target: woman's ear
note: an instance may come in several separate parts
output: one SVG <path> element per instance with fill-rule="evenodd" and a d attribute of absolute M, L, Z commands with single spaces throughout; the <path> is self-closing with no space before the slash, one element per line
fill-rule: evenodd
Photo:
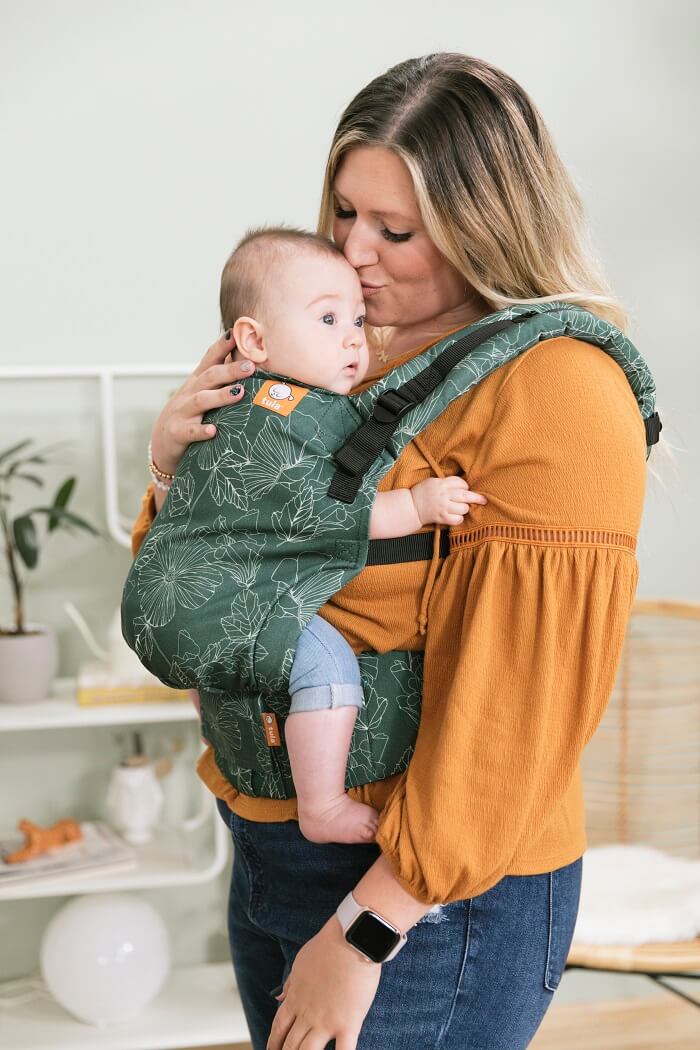
<path fill-rule="evenodd" d="M 236 348 L 241 357 L 248 359 L 256 364 L 260 364 L 267 360 L 267 353 L 265 348 L 262 327 L 259 322 L 250 317 L 243 316 L 237 319 L 233 326 L 232 333 Z"/>

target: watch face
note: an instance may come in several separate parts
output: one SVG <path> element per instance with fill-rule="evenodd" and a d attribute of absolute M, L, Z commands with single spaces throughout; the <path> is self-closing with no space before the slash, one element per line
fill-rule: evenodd
<path fill-rule="evenodd" d="M 400 940 L 400 934 L 390 925 L 372 912 L 364 912 L 355 919 L 346 932 L 347 941 L 375 962 L 383 962 Z"/>

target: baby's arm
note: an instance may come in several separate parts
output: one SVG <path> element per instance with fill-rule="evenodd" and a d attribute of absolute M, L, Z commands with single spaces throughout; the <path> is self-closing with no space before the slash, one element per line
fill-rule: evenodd
<path fill-rule="evenodd" d="M 481 494 L 471 491 L 463 478 L 455 476 L 446 478 L 429 478 L 410 489 L 401 489 L 377 494 L 371 511 L 369 527 L 369 539 L 377 539 L 399 537 L 416 532 L 427 524 L 436 523 L 453 525 L 460 524 L 468 512 L 470 503 L 484 504 L 488 501 Z"/>

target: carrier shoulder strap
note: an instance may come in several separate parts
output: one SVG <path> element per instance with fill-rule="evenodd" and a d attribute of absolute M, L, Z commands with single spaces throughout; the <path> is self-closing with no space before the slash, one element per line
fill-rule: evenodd
<path fill-rule="evenodd" d="M 519 313 L 515 316 L 494 321 L 477 327 L 452 343 L 424 369 L 415 376 L 397 388 L 384 390 L 376 399 L 371 415 L 334 454 L 336 470 L 328 490 L 328 496 L 342 503 L 353 503 L 365 475 L 380 454 L 388 445 L 402 418 L 431 394 L 457 364 L 478 347 L 497 334 L 536 315 L 539 311 Z M 658 412 L 653 412 L 644 422 L 648 455 L 652 445 L 658 442 L 662 425 Z"/>
<path fill-rule="evenodd" d="M 371 415 L 334 455 L 337 468 L 328 491 L 330 497 L 344 503 L 352 503 L 366 473 L 379 454 L 384 450 L 403 416 L 420 403 L 442 382 L 454 366 L 478 346 L 494 335 L 513 325 L 513 319 L 502 319 L 474 330 L 454 342 L 420 373 L 396 389 L 385 390 L 377 398 Z"/>

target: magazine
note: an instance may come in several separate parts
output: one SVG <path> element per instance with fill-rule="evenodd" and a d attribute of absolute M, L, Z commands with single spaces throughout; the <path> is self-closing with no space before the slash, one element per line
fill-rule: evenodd
<path fill-rule="evenodd" d="M 30 859 L 16 863 L 7 863 L 4 858 L 22 847 L 25 838 L 20 832 L 0 832 L 0 888 L 22 881 L 77 875 L 104 874 L 127 870 L 136 866 L 137 860 L 136 852 L 123 841 L 109 826 L 102 822 L 82 822 L 80 826 L 82 833 L 82 838 Z"/>

